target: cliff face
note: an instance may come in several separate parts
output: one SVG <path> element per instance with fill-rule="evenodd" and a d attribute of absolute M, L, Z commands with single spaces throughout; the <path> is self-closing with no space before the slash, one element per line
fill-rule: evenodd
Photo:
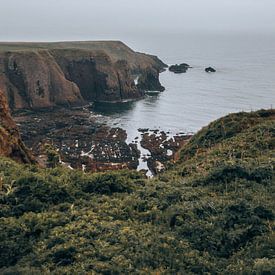
<path fill-rule="evenodd" d="M 9 157 L 17 161 L 24 163 L 30 163 L 34 162 L 34 161 L 30 153 L 23 143 L 15 123 L 11 117 L 9 110 L 8 104 L 6 100 L 5 96 L 0 89 L 0 156 Z"/>
<path fill-rule="evenodd" d="M 148 74 L 148 70 L 154 71 L 158 82 L 158 74 L 166 66 L 156 57 L 135 52 L 120 42 L 69 42 L 65 43 L 52 43 L 48 44 L 40 43 L 0 43 L 0 87 L 4 92 L 8 99 L 9 105 L 13 110 L 20 109 L 39 108 L 52 107 L 58 105 L 80 105 L 90 101 L 119 101 L 138 98 L 143 96 L 143 89 L 134 84 L 134 75 L 139 75 Z"/>
<path fill-rule="evenodd" d="M 159 80 L 159 72 L 157 69 L 151 68 L 147 68 L 139 77 L 137 87 L 142 90 L 147 91 L 161 91 L 161 92 L 165 90 L 165 87 L 162 86 Z"/>

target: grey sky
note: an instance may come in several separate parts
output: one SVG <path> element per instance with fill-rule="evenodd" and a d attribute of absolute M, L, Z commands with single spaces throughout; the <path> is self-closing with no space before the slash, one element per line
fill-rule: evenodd
<path fill-rule="evenodd" d="M 266 32 L 275 32 L 275 0 L 135 0 L 21 0 L 0 0 L 0 40 L 4 41 L 9 40 L 73 40 L 96 39 L 123 39 L 123 36 L 155 32 L 160 34 L 171 33 L 181 33 L 193 31 L 210 31 L 214 30 L 225 31 Z"/>

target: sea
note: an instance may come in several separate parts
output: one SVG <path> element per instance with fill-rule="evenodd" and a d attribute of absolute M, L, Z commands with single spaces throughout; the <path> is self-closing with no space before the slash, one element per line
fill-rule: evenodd
<path fill-rule="evenodd" d="M 182 133 L 194 133 L 214 120 L 230 113 L 244 111 L 253 111 L 263 108 L 267 109 L 275 106 L 275 34 L 263 34 L 223 32 L 219 33 L 203 33 L 143 35 L 128 37 L 124 42 L 136 51 L 157 55 L 162 61 L 169 65 L 183 63 L 187 63 L 193 67 L 183 74 L 175 74 L 168 71 L 161 73 L 160 78 L 161 83 L 167 89 L 163 92 L 153 92 L 147 93 L 145 98 L 137 101 L 118 105 L 110 104 L 100 104 L 95 106 L 93 113 L 111 126 L 120 127 L 127 131 L 129 143 L 138 135 L 138 129 L 142 128 L 155 130 L 159 129 L 173 134 Z M 205 68 L 209 66 L 215 67 L 217 73 L 206 73 Z"/>

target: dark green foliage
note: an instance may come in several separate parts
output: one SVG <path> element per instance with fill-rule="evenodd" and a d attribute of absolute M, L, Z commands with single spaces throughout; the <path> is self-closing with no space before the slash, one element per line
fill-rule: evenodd
<path fill-rule="evenodd" d="M 10 207 L 12 209 L 12 213 L 7 214 L 4 210 L 0 211 L 0 216 L 12 215 L 19 216 L 26 212 L 40 212 L 45 209 L 49 207 L 49 205 L 73 201 L 69 194 L 64 187 L 60 187 L 55 184 L 48 181 L 40 177 L 34 176 L 28 177 L 23 177 L 13 182 L 13 187 L 14 191 L 1 197 L 0 203 Z"/>
<path fill-rule="evenodd" d="M 120 173 L 115 173 L 111 174 L 100 174 L 90 177 L 88 180 L 83 183 L 83 188 L 81 189 L 85 192 L 90 193 L 96 193 L 110 195 L 114 193 L 122 193 L 127 192 L 127 193 L 131 192 L 135 188 L 132 181 L 129 181 L 129 175 L 124 176 Z"/>
<path fill-rule="evenodd" d="M 53 253 L 52 257 L 53 261 L 55 264 L 63 266 L 72 264 L 74 261 L 74 257 L 76 253 L 76 249 L 74 247 L 70 247 L 65 249 L 64 248 L 57 251 Z"/>
<path fill-rule="evenodd" d="M 181 157 L 184 159 L 194 155 L 198 149 L 208 148 L 224 140 L 228 139 L 237 135 L 258 124 L 263 123 L 263 119 L 271 118 L 270 119 L 274 118 L 275 114 L 275 109 L 269 110 L 261 110 L 257 112 L 232 114 L 215 121 L 210 124 L 209 126 L 205 127 L 194 136 L 191 141 L 188 145 L 184 147 L 181 153 Z M 270 130 L 274 132 L 274 128 L 268 128 Z"/>
<path fill-rule="evenodd" d="M 254 113 L 243 113 L 230 115 L 211 124 L 196 135 L 182 150 L 182 159 L 158 178 L 146 180 L 141 173 L 128 171 L 88 174 L 59 167 L 52 169 L 43 169 L 33 166 L 23 166 L 6 159 L 0 159 L 0 274 L 194 274 L 273 274 L 275 270 L 274 255 L 275 251 L 274 174 L 274 140 L 275 136 L 274 111 L 261 111 Z"/>
<path fill-rule="evenodd" d="M 48 144 L 45 145 L 45 150 L 47 157 L 47 167 L 52 168 L 54 168 L 58 166 L 59 164 L 60 157 L 58 153 L 52 145 Z"/>
<path fill-rule="evenodd" d="M 268 231 L 267 225 L 261 217 L 257 215 L 258 211 L 245 203 L 246 202 L 240 202 L 237 204 L 230 205 L 223 209 L 214 209 L 210 207 L 198 208 L 194 209 L 194 213 L 193 220 L 187 220 L 183 215 L 180 222 L 178 216 L 175 225 L 177 233 L 190 241 L 198 251 L 207 251 L 214 256 L 228 258 L 241 247 L 247 244 L 257 236 L 261 235 Z M 273 216 L 270 210 L 264 210 L 269 213 L 269 217 L 273 220 Z M 210 227 L 207 227 L 211 220 L 214 224 Z M 201 220 L 198 222 L 195 220 Z"/>
<path fill-rule="evenodd" d="M 274 173 L 272 166 L 254 167 L 251 169 L 243 167 L 239 165 L 226 165 L 226 166 L 213 169 L 206 177 L 202 177 L 201 179 L 194 181 L 193 186 L 204 185 L 217 184 L 221 184 L 233 182 L 239 179 L 244 179 L 250 181 L 254 181 L 258 183 L 267 183 L 271 181 Z"/>
<path fill-rule="evenodd" d="M 17 261 L 25 255 L 32 251 L 31 243 L 26 235 L 24 228 L 24 225 L 18 222 L 11 219 L 5 219 L 1 218 L 0 221 L 0 267 L 7 266 L 11 266 L 17 263 Z"/>

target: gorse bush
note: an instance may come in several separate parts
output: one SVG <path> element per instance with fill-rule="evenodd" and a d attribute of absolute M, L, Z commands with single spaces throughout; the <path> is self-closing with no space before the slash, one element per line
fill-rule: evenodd
<path fill-rule="evenodd" d="M 225 117 L 215 121 L 209 124 L 209 126 L 205 127 L 194 136 L 189 144 L 182 149 L 181 153 L 181 157 L 186 159 L 187 158 L 194 155 L 200 149 L 205 149 L 213 146 L 217 144 L 222 141 L 229 139 L 252 128 L 256 125 L 256 130 L 261 130 L 261 126 L 263 125 L 265 120 L 270 120 L 271 123 L 273 123 L 275 114 L 275 109 L 269 110 L 261 110 L 257 112 L 246 113 L 244 112 L 235 114 L 231 114 Z M 268 127 L 267 130 L 274 133 L 274 127 Z M 230 148 L 233 150 L 235 148 Z M 273 145 L 274 147 L 274 140 Z"/>
<path fill-rule="evenodd" d="M 263 110 L 253 113 L 245 113 L 233 114 L 212 123 L 201 131 L 182 149 L 180 162 L 170 166 L 168 171 L 151 180 L 145 179 L 142 174 L 134 171 L 122 171 L 90 174 L 79 171 L 72 171 L 59 166 L 51 169 L 41 169 L 35 166 L 24 166 L 7 159 L 0 159 L 0 274 L 187 274 L 273 274 L 275 270 L 274 253 L 275 249 L 274 218 L 274 183 L 275 115 L 274 110 Z"/>
<path fill-rule="evenodd" d="M 134 180 L 136 181 L 133 181 L 132 176 L 128 171 L 125 175 L 125 176 L 120 173 L 114 173 L 110 174 L 106 173 L 96 175 L 91 177 L 87 180 L 82 183 L 83 185 L 82 189 L 84 192 L 91 193 L 95 193 L 111 195 L 114 193 L 124 193 L 124 192 L 128 193 L 132 192 L 135 188 L 135 184 L 133 183 L 143 184 L 142 177 L 140 174 L 139 176 L 135 175 Z"/>

